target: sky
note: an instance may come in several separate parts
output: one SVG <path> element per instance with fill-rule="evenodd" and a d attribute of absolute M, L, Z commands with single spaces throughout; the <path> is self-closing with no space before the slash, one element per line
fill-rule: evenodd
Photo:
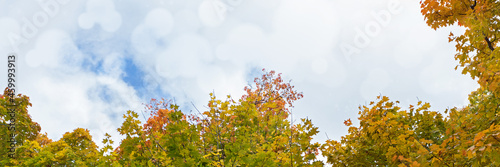
<path fill-rule="evenodd" d="M 194 106 L 201 110 L 206 109 L 210 92 L 223 99 L 227 94 L 237 99 L 244 94 L 243 88 L 253 82 L 253 78 L 262 75 L 261 69 L 275 70 L 304 94 L 304 98 L 297 101 L 293 110 L 293 119 L 309 118 L 320 131 L 314 140 L 320 143 L 328 139 L 338 140 L 348 132 L 342 121 L 350 118 L 357 125 L 358 106 L 368 104 L 379 95 L 387 96 L 392 100 L 401 102 L 400 106 L 406 108 L 419 100 L 430 103 L 433 110 L 442 112 L 448 108 L 467 106 L 469 93 L 478 88 L 476 81 L 454 69 L 458 62 L 454 60 L 455 48 L 453 43 L 448 43 L 448 36 L 451 30 L 457 35 L 464 31 L 458 26 L 434 30 L 427 26 L 421 13 L 419 1 L 391 0 L 172 0 L 0 0 L 0 62 L 6 71 L 0 73 L 0 85 L 7 86 L 7 56 L 12 53 L 17 54 L 16 69 L 16 92 L 30 97 L 32 105 L 28 110 L 34 121 L 38 122 L 51 139 L 58 140 L 63 134 L 79 127 L 88 129 L 99 146 L 106 132 L 111 134 L 116 142 L 122 138 L 116 130 L 123 121 L 122 115 L 129 109 L 140 113 L 151 98 L 173 99 L 187 113 L 194 111 Z"/>

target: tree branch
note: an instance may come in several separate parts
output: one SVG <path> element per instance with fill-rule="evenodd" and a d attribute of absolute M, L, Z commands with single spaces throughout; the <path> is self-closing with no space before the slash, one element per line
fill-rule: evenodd
<path fill-rule="evenodd" d="M 488 45 L 488 47 L 492 52 L 494 49 L 492 42 L 489 40 L 489 38 L 485 36 L 484 38 Z"/>
<path fill-rule="evenodd" d="M 477 0 L 474 0 L 474 4 L 469 7 L 473 10 L 474 10 L 474 9 L 477 4 Z"/>

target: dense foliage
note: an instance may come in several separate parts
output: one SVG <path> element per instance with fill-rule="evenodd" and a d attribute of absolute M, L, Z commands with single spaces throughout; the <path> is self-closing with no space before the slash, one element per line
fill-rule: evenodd
<path fill-rule="evenodd" d="M 1 157 L 0 162 L 3 165 L 30 166 L 263 166 L 323 166 L 323 162 L 316 160 L 319 153 L 320 143 L 311 143 L 312 137 L 319 132 L 309 119 L 304 119 L 298 124 L 293 124 L 288 120 L 295 101 L 303 97 L 302 93 L 297 92 L 291 84 L 283 82 L 280 74 L 271 71 L 266 73 L 260 78 L 255 79 L 255 88 L 245 87 L 246 94 L 236 101 L 230 95 L 224 100 L 219 100 L 211 93 L 207 111 L 199 111 L 193 114 L 186 114 L 179 110 L 179 106 L 165 99 L 158 100 L 154 99 L 146 106 L 146 112 L 150 114 L 146 122 L 142 123 L 139 118 L 139 114 L 133 111 L 128 111 L 123 115 L 124 121 L 118 131 L 124 138 L 118 147 L 114 149 L 110 146 L 113 142 L 107 133 L 103 142 L 105 147 L 99 149 L 93 141 L 88 130 L 79 128 L 67 133 L 58 141 L 53 141 L 47 138 L 46 134 L 41 134 L 39 126 L 30 119 L 20 119 L 16 124 L 34 124 L 26 127 L 20 126 L 17 137 L 17 145 L 15 158 Z M 25 102 L 19 105 L 25 111 L 17 117 L 30 118 L 25 109 L 29 102 L 27 96 L 20 96 L 15 100 Z M 2 139 L 7 138 L 5 134 Z"/>
<path fill-rule="evenodd" d="M 149 166 L 153 165 L 160 166 L 250 166 L 262 165 L 266 166 L 317 165 L 321 166 L 322 162 L 316 160 L 320 144 L 311 142 L 312 136 L 318 133 L 317 128 L 313 126 L 310 120 L 304 119 L 302 124 L 291 125 L 287 119 L 294 101 L 301 98 L 302 94 L 295 91 L 289 83 L 284 83 L 280 76 L 272 71 L 255 80 L 256 89 L 245 88 L 247 93 L 236 102 L 229 96 L 224 100 L 217 100 L 214 94 L 210 94 L 211 99 L 208 104 L 208 110 L 197 114 L 191 114 L 187 115 L 180 111 L 178 106 L 168 101 L 153 99 L 147 107 L 150 114 L 149 119 L 142 126 L 138 118 L 138 114 L 130 110 L 124 115 L 125 121 L 118 131 L 126 137 L 115 151 L 118 157 L 118 163 L 127 166 Z"/>
<path fill-rule="evenodd" d="M 348 134 L 342 137 L 340 141 L 328 140 L 322 144 L 312 142 L 313 136 L 318 133 L 318 128 L 314 127 L 311 120 L 303 118 L 301 123 L 295 124 L 289 121 L 293 103 L 303 97 L 302 93 L 296 91 L 290 83 L 283 82 L 281 75 L 272 71 L 264 73 L 261 78 L 256 78 L 254 87 L 245 87 L 246 94 L 236 100 L 229 96 L 222 100 L 211 94 L 206 110 L 188 114 L 181 111 L 173 101 L 152 99 L 144 112 L 150 116 L 142 123 L 136 111 L 128 111 L 123 115 L 124 121 L 118 131 L 124 138 L 116 149 L 112 147 L 113 142 L 110 135 L 102 141 L 105 146 L 98 149 L 87 129 L 78 128 L 65 134 L 57 141 L 53 141 L 40 132 L 41 128 L 28 114 L 27 107 L 31 105 L 27 96 L 21 95 L 12 95 L 7 88 L 0 100 L 0 140 L 0 166 L 7 166 L 323 166 L 325 162 L 317 161 L 320 153 L 325 157 L 328 164 L 335 166 L 500 166 L 500 51 L 497 47 L 500 30 L 499 21 L 500 2 L 493 0 L 421 0 L 421 11 L 429 26 L 436 29 L 457 24 L 466 28 L 465 33 L 457 36 L 452 32 L 449 38 L 450 42 L 455 41 L 457 52 L 455 58 L 463 69 L 462 74 L 468 74 L 480 84 L 480 88 L 468 95 L 470 104 L 464 107 L 454 108 L 441 112 L 430 110 L 430 104 L 419 101 L 416 105 L 411 105 L 406 109 L 401 108 L 398 101 L 392 101 L 387 97 L 378 95 L 377 100 L 359 108 L 359 125 L 354 125 L 350 119 L 343 122 L 348 128 Z M 7 156 L 11 150 L 16 150 L 13 158 Z M 15 125 L 15 130 L 10 129 Z"/>
<path fill-rule="evenodd" d="M 469 95 L 469 105 L 461 108 L 455 108 L 444 111 L 446 118 L 438 112 L 429 110 L 430 104 L 419 102 L 416 107 L 411 105 L 408 110 L 403 110 L 397 106 L 398 101 L 392 102 L 386 97 L 378 97 L 379 101 L 360 108 L 359 127 L 352 125 L 348 119 L 345 123 L 349 128 L 349 134 L 342 137 L 341 141 L 328 140 L 322 147 L 323 155 L 328 158 L 328 162 L 337 166 L 374 166 L 378 165 L 401 166 L 500 166 L 500 61 L 498 45 L 500 32 L 500 2 L 495 0 L 421 0 L 421 11 L 430 27 L 436 29 L 457 24 L 465 28 L 465 34 L 455 35 L 452 31 L 448 40 L 456 42 L 456 52 L 455 59 L 459 61 L 459 67 L 463 67 L 462 74 L 468 74 L 474 79 L 478 79 L 480 88 Z"/>

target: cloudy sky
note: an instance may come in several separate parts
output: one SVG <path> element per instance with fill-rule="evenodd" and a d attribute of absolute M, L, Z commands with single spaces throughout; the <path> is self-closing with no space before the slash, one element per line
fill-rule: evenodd
<path fill-rule="evenodd" d="M 380 94 L 401 101 L 401 106 L 406 107 L 420 100 L 431 103 L 432 109 L 442 111 L 447 108 L 467 105 L 467 95 L 478 87 L 475 81 L 455 70 L 454 45 L 449 43 L 447 37 L 450 31 L 464 31 L 457 27 L 447 28 L 436 31 L 428 27 L 420 13 L 418 0 L 408 1 L 396 0 L 185 0 L 0 0 L 0 53 L 3 57 L 0 61 L 5 70 L 1 75 L 0 85 L 7 86 L 7 54 L 17 53 L 17 92 L 30 96 L 33 106 L 28 110 L 32 117 L 52 139 L 59 139 L 63 133 L 79 127 L 88 128 L 98 144 L 107 131 L 116 139 L 120 138 L 116 131 L 123 120 L 121 116 L 128 110 L 141 111 L 150 98 L 161 98 L 174 99 L 188 113 L 193 110 L 192 101 L 198 109 L 205 109 L 211 91 L 221 98 L 228 94 L 238 98 L 244 93 L 243 88 L 259 75 L 262 68 L 277 71 L 304 93 L 305 97 L 295 103 L 294 119 L 309 117 L 320 131 L 315 140 L 338 139 L 348 132 L 342 120 L 356 119 L 359 105 L 366 105 Z"/>

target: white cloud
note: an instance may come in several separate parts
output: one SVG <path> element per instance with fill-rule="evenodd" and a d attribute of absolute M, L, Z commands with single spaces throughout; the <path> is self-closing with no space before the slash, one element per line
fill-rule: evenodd
<path fill-rule="evenodd" d="M 153 53 L 159 49 L 165 47 L 167 42 L 165 38 L 172 30 L 174 26 L 174 22 L 173 17 L 170 12 L 166 10 L 161 8 L 157 8 L 149 12 L 143 22 L 135 28 L 132 34 L 131 38 L 131 42 L 133 46 L 139 53 L 146 54 Z"/>
<path fill-rule="evenodd" d="M 213 58 L 211 47 L 207 40 L 200 36 L 195 34 L 186 34 L 172 40 L 170 46 L 163 52 L 158 55 L 155 66 L 158 73 L 162 76 L 168 78 L 175 78 L 179 76 L 188 78 L 196 76 L 205 66 L 207 64 L 211 62 Z"/>
<path fill-rule="evenodd" d="M 249 24 L 240 25 L 232 29 L 225 40 L 225 42 L 217 46 L 215 50 L 216 56 L 219 59 L 224 61 L 229 60 L 240 65 L 244 65 L 245 63 L 254 62 L 261 60 L 269 60 L 272 56 L 272 47 L 267 36 L 266 36 L 261 28 L 255 25 Z"/>
<path fill-rule="evenodd" d="M 400 67 L 405 68 L 410 68 L 417 67 L 421 62 L 430 57 L 429 54 L 432 48 L 436 46 L 437 41 L 441 41 L 438 38 L 437 33 L 430 28 L 424 27 L 426 25 L 420 25 L 422 26 L 412 28 L 406 32 L 406 36 L 401 37 L 401 42 L 395 45 L 393 53 L 394 59 Z M 425 34 L 425 36 L 422 35 Z"/>
<path fill-rule="evenodd" d="M 272 47 L 275 51 L 272 56 L 279 57 L 270 62 L 275 64 L 279 63 L 283 67 L 278 67 L 284 72 L 294 70 L 299 63 L 312 58 L 324 56 L 332 53 L 332 47 L 335 46 L 335 36 L 338 32 L 338 28 L 339 24 L 336 19 L 334 7 L 332 2 L 323 0 L 318 0 L 311 2 L 296 0 L 290 1 L 283 1 L 277 9 L 273 23 L 274 33 L 271 35 Z M 278 54 L 284 56 L 282 59 Z M 267 65 L 271 64 L 263 64 Z"/>
<path fill-rule="evenodd" d="M 223 2 L 219 0 L 203 0 L 200 5 L 198 9 L 198 13 L 199 17 L 204 25 L 206 26 L 213 27 L 219 26 L 226 18 L 226 17 L 228 10 L 228 5 Z"/>
<path fill-rule="evenodd" d="M 95 24 L 99 24 L 103 30 L 110 32 L 114 32 L 120 27 L 122 23 L 122 19 L 120 15 L 114 8 L 114 4 L 112 0 L 88 0 L 86 6 L 87 9 L 85 13 L 81 14 L 78 19 L 79 26 L 84 29 L 88 29 L 92 28 Z"/>
<path fill-rule="evenodd" d="M 0 20 L 0 30 L 0 39 L 0 52 L 12 52 L 14 43 L 11 43 L 17 40 L 12 35 L 19 34 L 20 30 L 20 26 L 17 21 L 13 18 L 9 17 L 1 17 Z"/>
<path fill-rule="evenodd" d="M 111 117 L 112 115 L 117 116 L 121 116 L 126 110 L 135 109 L 140 105 L 140 100 L 136 95 L 135 90 L 116 78 L 85 72 L 71 73 L 67 73 L 55 70 L 37 70 L 33 68 L 23 70 L 21 82 L 18 83 L 23 92 L 27 92 L 31 99 L 33 106 L 29 110 L 35 121 L 39 122 L 42 127 L 42 131 L 48 132 L 51 139 L 59 139 L 66 132 L 71 131 L 78 127 L 89 128 L 95 140 L 99 142 L 106 132 L 113 134 L 114 139 L 121 138 L 117 134 L 115 130 L 121 124 L 121 120 Z M 108 122 L 112 122 L 105 127 L 101 126 L 96 126 Z M 103 95 L 109 96 L 106 100 Z M 31 74 L 28 78 L 25 74 Z"/>
<path fill-rule="evenodd" d="M 63 67 L 75 67 L 78 69 L 83 58 L 82 55 L 77 52 L 77 49 L 69 35 L 65 32 L 61 30 L 56 30 L 52 29 L 46 31 L 40 35 L 35 44 L 35 48 L 27 52 L 25 60 L 30 67 L 35 68 L 42 66 L 50 68 Z"/>
<path fill-rule="evenodd" d="M 186 33 L 190 33 L 195 32 L 200 28 L 202 24 L 196 12 L 188 9 L 182 9 L 174 14 L 175 23 L 174 32 L 179 34 Z"/>
<path fill-rule="evenodd" d="M 230 95 L 235 99 L 239 98 L 244 94 L 243 88 L 246 84 L 245 71 L 239 70 L 228 70 L 218 66 L 209 66 L 201 71 L 196 79 L 197 85 L 200 89 L 200 92 L 210 92 L 214 91 L 219 99 L 225 99 L 225 95 Z M 208 101 L 208 94 L 205 94 L 200 100 L 205 100 L 201 102 L 204 106 Z"/>
<path fill-rule="evenodd" d="M 466 93 L 471 92 L 469 90 L 474 89 L 477 85 L 475 81 L 469 79 L 469 75 L 462 75 L 459 68 L 456 72 L 454 69 L 456 62 L 449 61 L 451 56 L 446 57 L 444 56 L 435 56 L 432 60 L 430 65 L 426 66 L 421 72 L 419 77 L 420 85 L 426 93 L 433 95 L 441 95 L 445 93 L 460 92 Z"/>
<path fill-rule="evenodd" d="M 375 97 L 382 93 L 383 93 L 384 89 L 386 89 L 392 81 L 392 80 L 388 72 L 383 69 L 377 68 L 378 69 L 374 69 L 369 72 L 367 77 L 366 78 L 362 83 L 360 89 L 361 96 L 367 101 L 371 100 Z"/>
<path fill-rule="evenodd" d="M 339 88 L 345 84 L 347 76 L 349 75 L 349 71 L 347 71 L 346 66 L 340 62 L 338 57 L 330 57 L 324 56 L 326 57 L 322 57 L 312 58 L 311 63 L 311 72 L 307 72 L 302 75 L 306 75 L 304 82 L 316 83 L 325 86 L 330 89 Z"/>
<path fill-rule="evenodd" d="M 172 40 L 168 48 L 164 51 L 158 54 L 154 66 L 157 74 L 161 77 L 163 82 L 159 86 L 165 92 L 176 98 L 176 103 L 187 105 L 191 102 L 197 105 L 205 105 L 209 98 L 208 93 L 215 92 L 217 96 L 221 97 L 230 94 L 237 98 L 242 94 L 243 87 L 245 84 L 245 77 L 244 68 L 240 68 L 215 61 L 212 49 L 212 47 L 206 39 L 201 36 L 194 34 L 184 34 Z"/>
<path fill-rule="evenodd" d="M 20 57 L 26 61 L 20 62 L 20 68 L 18 84 L 22 92 L 31 97 L 32 107 L 30 113 L 36 121 L 40 123 L 43 131 L 47 131 L 51 139 L 58 139 L 65 133 L 78 127 L 89 128 L 95 140 L 99 146 L 106 132 L 112 134 L 114 140 L 119 141 L 120 137 L 116 131 L 121 123 L 121 115 L 128 110 L 141 110 L 142 99 L 138 98 L 136 90 L 121 80 L 123 61 L 123 55 L 116 53 L 111 53 L 105 56 L 96 56 L 94 61 L 102 61 L 102 70 L 99 74 L 94 71 L 88 71 L 81 66 L 82 62 L 92 58 L 83 54 L 73 42 L 72 38 L 65 31 L 52 29 L 43 32 L 37 40 L 35 48 L 27 52 L 26 57 Z"/>
<path fill-rule="evenodd" d="M 335 46 L 335 36 L 338 32 L 338 25 L 333 8 L 333 3 L 327 1 L 319 0 L 313 3 L 302 1 L 288 1 L 284 2 L 278 7 L 274 16 L 273 28 L 270 33 L 265 33 L 258 25 L 248 24 L 242 24 L 237 26 L 230 31 L 224 43 L 218 45 L 216 50 L 217 58 L 224 60 L 230 60 L 236 63 L 240 63 L 253 64 L 278 70 L 285 73 L 294 71 L 298 65 L 304 62 L 308 62 L 312 59 L 317 63 L 326 56 L 332 53 L 332 47 Z M 328 67 L 328 62 L 323 62 L 322 67 L 310 67 L 318 71 L 326 71 Z"/>
<path fill-rule="evenodd" d="M 322 58 L 317 58 L 313 60 L 312 59 L 311 67 L 313 71 L 314 72 L 318 74 L 323 74 L 328 70 L 328 66 L 329 64 L 326 59 Z"/>

